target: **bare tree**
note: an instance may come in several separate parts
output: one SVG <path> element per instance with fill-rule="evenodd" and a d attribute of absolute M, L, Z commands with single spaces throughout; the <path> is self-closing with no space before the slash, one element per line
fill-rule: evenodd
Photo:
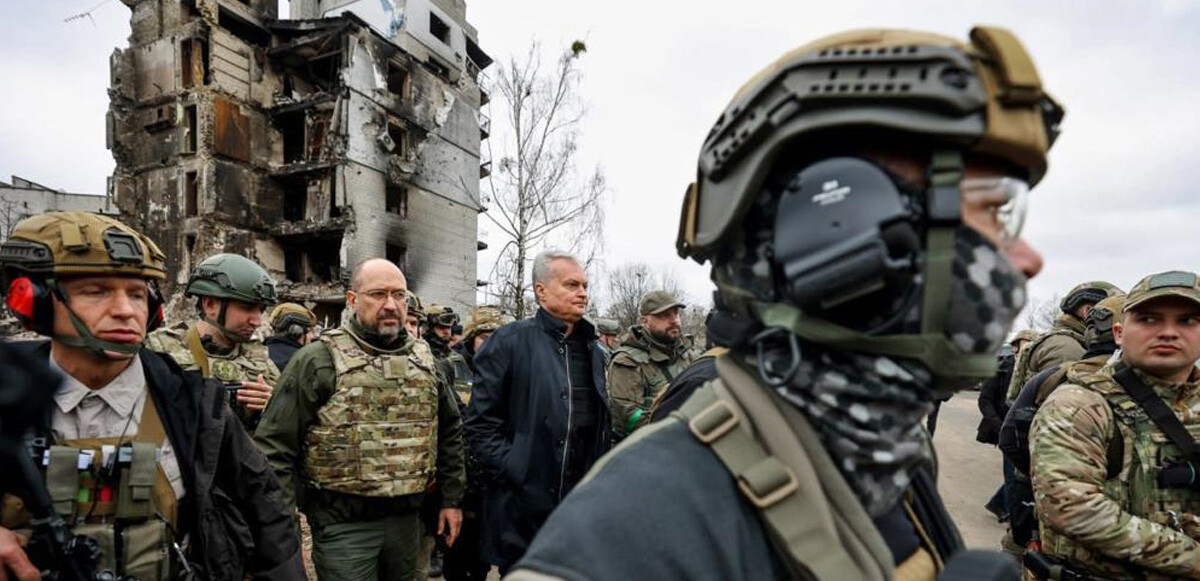
<path fill-rule="evenodd" d="M 638 262 L 626 264 L 608 272 L 606 288 L 608 302 L 607 317 L 617 319 L 623 328 L 635 324 L 639 317 L 639 307 L 641 299 L 649 292 L 657 290 L 665 290 L 673 294 L 682 301 L 686 302 L 682 283 L 672 271 L 664 269 L 654 270 L 646 264 Z"/>
<path fill-rule="evenodd" d="M 25 205 L 15 200 L 0 198 L 0 240 L 7 239 L 11 231 L 20 221 L 26 217 L 25 211 Z"/>
<path fill-rule="evenodd" d="M 586 268 L 593 260 L 599 246 L 603 220 L 601 200 L 607 189 L 604 173 L 597 167 L 581 180 L 576 160 L 579 125 L 585 114 L 585 108 L 578 95 L 580 75 L 576 64 L 587 48 L 578 40 L 559 56 L 552 70 L 543 69 L 538 43 L 534 42 L 523 59 L 511 57 L 500 67 L 494 87 L 496 102 L 504 110 L 489 145 L 499 142 L 501 153 L 497 169 L 489 177 L 487 183 L 492 211 L 485 214 L 506 238 L 491 273 L 492 291 L 502 306 L 521 319 L 532 311 L 531 283 L 527 274 L 533 255 L 542 248 L 552 245 L 561 247 L 580 256 Z"/>
<path fill-rule="evenodd" d="M 1032 299 L 1025 309 L 1023 320 L 1023 328 L 1031 329 L 1039 332 L 1048 330 L 1052 327 L 1061 312 L 1059 306 L 1060 298 L 1056 295 L 1044 300 Z"/>

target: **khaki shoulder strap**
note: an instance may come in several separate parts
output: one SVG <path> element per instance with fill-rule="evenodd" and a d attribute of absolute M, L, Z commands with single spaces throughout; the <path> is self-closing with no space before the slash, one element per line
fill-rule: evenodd
<path fill-rule="evenodd" d="M 193 357 L 195 363 L 205 378 L 210 377 L 210 369 L 207 354 L 203 347 L 197 327 L 194 325 L 190 327 L 185 335 L 185 342 Z"/>
<path fill-rule="evenodd" d="M 788 427 L 787 422 L 762 389 L 754 386 L 764 400 L 744 402 L 733 393 L 745 391 L 730 385 L 752 381 L 725 357 L 717 361 L 721 377 L 697 391 L 677 412 L 694 436 L 709 447 L 735 478 L 740 491 L 762 516 L 794 574 L 803 570 L 817 579 L 888 579 L 893 569 L 890 554 L 864 511 L 866 532 L 875 536 L 875 546 L 847 537 L 831 507 L 837 504 L 829 497 L 807 449 Z M 789 438 L 793 465 L 772 454 L 753 435 L 756 427 L 770 431 L 774 438 Z M 755 417 L 752 423 L 745 414 L 749 408 Z"/>

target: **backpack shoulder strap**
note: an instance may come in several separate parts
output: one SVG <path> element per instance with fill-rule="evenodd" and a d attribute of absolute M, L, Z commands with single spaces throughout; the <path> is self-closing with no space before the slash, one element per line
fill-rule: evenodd
<path fill-rule="evenodd" d="M 1200 458 L 1200 446 L 1190 434 L 1177 416 L 1162 400 L 1132 369 L 1123 363 L 1118 363 L 1114 369 L 1113 378 L 1177 447 L 1192 459 Z"/>
<path fill-rule="evenodd" d="M 685 422 L 694 437 L 709 447 L 735 479 L 742 494 L 757 511 L 771 533 L 776 549 L 795 577 L 820 579 L 886 579 L 893 571 L 891 556 L 874 526 L 861 508 L 866 533 L 875 535 L 875 545 L 847 536 L 845 528 L 833 511 L 835 506 L 804 444 L 788 426 L 787 421 L 770 400 L 766 390 L 756 385 L 733 387 L 753 379 L 744 373 L 731 372 L 732 362 L 723 357 L 717 361 L 721 377 L 700 388 L 674 415 Z M 754 435 L 766 432 L 789 439 L 791 449 L 805 461 L 790 463 L 771 453 Z M 756 390 L 773 412 L 755 402 L 746 407 L 734 392 L 754 397 L 750 390 Z M 750 408 L 754 420 L 746 413 Z"/>
<path fill-rule="evenodd" d="M 188 328 L 184 337 L 184 341 L 193 357 L 193 360 L 201 372 L 202 376 L 206 378 L 210 377 L 210 368 L 207 353 L 203 347 L 197 327 L 194 325 Z"/>

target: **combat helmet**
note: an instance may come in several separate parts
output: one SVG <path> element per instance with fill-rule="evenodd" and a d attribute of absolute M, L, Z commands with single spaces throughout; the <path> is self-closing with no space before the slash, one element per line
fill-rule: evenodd
<path fill-rule="evenodd" d="M 222 300 L 217 319 L 212 319 L 205 314 L 201 300 L 196 301 L 200 319 L 217 328 L 228 339 L 235 342 L 244 342 L 247 338 L 226 329 L 225 318 L 229 300 L 235 300 L 249 304 L 266 306 L 275 305 L 278 301 L 275 281 L 264 268 L 257 263 L 243 256 L 223 252 L 204 259 L 193 269 L 185 288 L 185 296 L 210 297 Z"/>
<path fill-rule="evenodd" d="M 464 336 L 463 341 L 468 342 L 477 335 L 484 333 L 490 333 L 511 322 L 511 318 L 505 315 L 501 309 L 497 307 L 484 306 L 476 308 L 472 314 L 471 318 L 464 327 Z"/>
<path fill-rule="evenodd" d="M 997 216 L 1010 237 L 1020 233 L 1026 192 L 1046 173 L 1047 152 L 1057 137 L 1064 111 L 1046 91 L 1031 58 L 1011 31 L 993 27 L 975 27 L 967 43 L 941 35 L 903 30 L 861 30 L 828 36 L 787 53 L 741 88 L 714 124 L 700 151 L 696 180 L 686 191 L 676 246 L 681 257 L 711 261 L 723 308 L 814 343 L 921 361 L 934 373 L 936 385 L 950 378 L 972 380 L 989 376 L 996 366 L 992 354 L 967 353 L 943 332 L 951 290 L 955 232 L 961 224 L 964 156 L 987 157 L 1010 167 L 1014 184 Z M 852 152 L 888 140 L 928 155 L 925 191 L 903 191 L 891 175 Z M 894 317 L 874 327 L 849 325 L 825 314 L 833 307 L 879 295 L 885 289 L 907 289 Z M 904 312 L 920 312 L 919 331 L 886 334 L 878 329 L 898 326 Z M 795 180 L 778 182 L 782 169 L 797 168 Z"/>
<path fill-rule="evenodd" d="M 276 333 L 284 334 L 294 339 L 298 339 L 314 327 L 317 323 L 316 318 L 312 311 L 300 304 L 287 302 L 279 304 L 273 309 L 268 323 Z"/>
<path fill-rule="evenodd" d="M 1072 288 L 1064 297 L 1060 303 L 1060 310 L 1064 313 L 1072 314 L 1080 307 L 1086 304 L 1096 304 L 1107 298 L 1125 294 L 1120 288 L 1106 281 L 1088 281 L 1079 284 Z"/>
<path fill-rule="evenodd" d="M 1110 353 L 1116 350 L 1116 345 L 1113 330 L 1113 324 L 1123 311 L 1126 297 L 1122 292 L 1103 299 L 1098 302 L 1090 309 L 1085 321 L 1084 343 L 1088 352 L 1101 350 Z"/>
<path fill-rule="evenodd" d="M 460 323 L 460 316 L 450 307 L 437 304 L 431 304 L 424 309 L 424 320 L 427 326 L 431 329 L 436 326 L 451 327 Z"/>
<path fill-rule="evenodd" d="M 85 348 L 107 358 L 110 352 L 129 356 L 140 349 L 140 345 L 109 342 L 95 337 L 71 309 L 69 298 L 58 283 L 63 279 L 84 276 L 116 276 L 142 278 L 149 282 L 147 333 L 162 325 L 162 303 L 157 282 L 165 279 L 165 255 L 154 242 L 139 232 L 110 217 L 84 212 L 47 212 L 21 221 L 11 230 L 9 238 L 0 245 L 0 270 L 7 293 L 6 304 L 26 329 L 53 337 L 53 300 L 56 296 L 65 306 L 78 337 L 54 336 L 64 344 Z"/>

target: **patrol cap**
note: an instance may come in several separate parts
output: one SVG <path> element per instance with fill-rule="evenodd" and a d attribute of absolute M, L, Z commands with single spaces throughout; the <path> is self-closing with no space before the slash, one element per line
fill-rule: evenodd
<path fill-rule="evenodd" d="M 643 316 L 660 314 L 672 308 L 679 307 L 686 307 L 686 304 L 677 300 L 673 294 L 667 291 L 652 291 L 643 297 L 639 306 L 639 314 Z"/>
<path fill-rule="evenodd" d="M 619 320 L 608 318 L 598 318 L 593 321 L 599 335 L 616 336 L 620 334 L 621 330 Z"/>
<path fill-rule="evenodd" d="M 1168 296 L 1176 296 L 1192 301 L 1200 306 L 1200 278 L 1195 273 L 1182 271 L 1168 271 L 1145 277 L 1134 286 L 1127 295 L 1123 312 L 1128 312 L 1151 300 Z"/>

